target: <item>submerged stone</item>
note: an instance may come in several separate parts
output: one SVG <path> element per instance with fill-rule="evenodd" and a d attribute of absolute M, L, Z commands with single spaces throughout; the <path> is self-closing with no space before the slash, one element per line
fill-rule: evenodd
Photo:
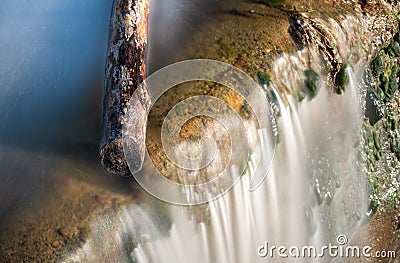
<path fill-rule="evenodd" d="M 321 79 L 319 75 L 313 70 L 311 69 L 307 69 L 304 73 L 306 77 L 306 79 L 305 84 L 310 94 L 310 97 L 311 99 L 315 97 L 316 96 L 321 85 Z"/>

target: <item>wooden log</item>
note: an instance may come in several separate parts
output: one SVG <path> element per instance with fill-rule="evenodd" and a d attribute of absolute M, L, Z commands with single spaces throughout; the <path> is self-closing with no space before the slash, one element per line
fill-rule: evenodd
<path fill-rule="evenodd" d="M 106 72 L 103 105 L 103 127 L 99 153 L 100 161 L 105 170 L 111 173 L 126 176 L 131 174 L 124 155 L 122 138 L 123 118 L 126 113 L 132 96 L 136 96 L 131 102 L 140 112 L 139 120 L 135 125 L 133 132 L 138 139 L 135 144 L 131 146 L 135 154 L 135 161 L 129 165 L 132 172 L 140 170 L 144 160 L 145 144 L 145 137 L 146 111 L 149 105 L 149 97 L 145 88 L 140 87 L 144 79 L 146 75 L 146 67 L 145 63 L 147 47 L 147 25 L 149 4 L 149 0 L 114 0 L 109 30 L 108 48 L 106 62 Z M 134 92 L 139 88 L 140 93 Z"/>

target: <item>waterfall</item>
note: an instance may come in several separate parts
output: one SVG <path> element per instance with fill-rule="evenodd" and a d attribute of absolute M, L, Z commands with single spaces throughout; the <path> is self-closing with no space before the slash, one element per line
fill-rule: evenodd
<path fill-rule="evenodd" d="M 273 84 L 263 87 L 276 96 L 276 105 L 279 110 L 278 124 L 279 138 L 271 171 L 261 185 L 255 191 L 249 192 L 250 178 L 255 169 L 254 157 L 250 158 L 247 171 L 233 188 L 221 197 L 197 208 L 163 204 L 159 201 L 149 197 L 151 201 L 127 206 L 117 215 L 105 215 L 93 224 L 91 235 L 86 244 L 74 254 L 67 258 L 66 262 L 186 262 L 256 262 L 266 262 L 258 253 L 258 248 L 267 242 L 276 246 L 310 246 L 321 247 L 330 243 L 335 243 L 337 235 L 345 235 L 350 241 L 365 218 L 368 194 L 362 167 L 358 160 L 358 146 L 362 122 L 362 72 L 354 72 L 350 67 L 346 69 L 349 79 L 349 84 L 344 95 L 337 95 L 332 92 L 330 83 L 324 81 L 316 98 L 300 104 L 293 96 L 281 94 Z M 164 220 L 154 220 L 156 214 L 152 210 L 155 203 L 167 209 L 166 216 L 171 223 L 170 228 Z M 297 61 L 298 57 L 283 55 L 276 63 L 276 67 Z M 283 259 L 275 256 L 271 262 L 279 262 L 285 260 L 308 263 L 310 259 Z M 254 128 L 249 134 L 249 141 L 262 134 Z M 206 215 L 195 216 L 194 209 Z M 329 262 L 332 258 L 319 259 Z"/>
<path fill-rule="evenodd" d="M 278 142 L 274 154 L 274 160 L 268 175 L 255 191 L 249 191 L 251 180 L 257 167 L 257 152 L 251 155 L 245 172 L 231 190 L 214 200 L 199 206 L 183 206 L 167 204 L 148 195 L 142 203 L 126 206 L 118 214 L 104 215 L 92 224 L 90 236 L 84 246 L 64 259 L 68 262 L 203 262 L 346 262 L 346 258 L 327 256 L 322 258 L 298 257 L 284 258 L 271 254 L 267 246 L 303 247 L 312 246 L 318 249 L 330 244 L 339 245 L 353 244 L 353 238 L 361 226 L 368 221 L 368 186 L 365 170 L 359 156 L 362 145 L 361 132 L 364 113 L 366 85 L 363 80 L 365 62 L 363 47 L 359 42 L 361 34 L 371 38 L 370 48 L 376 48 L 383 39 L 375 39 L 366 32 L 377 21 L 367 15 L 361 18 L 353 14 L 340 16 L 341 20 L 331 18 L 314 20 L 312 25 L 303 24 L 308 21 L 306 15 L 293 22 L 298 26 L 308 27 L 309 31 L 305 33 L 308 47 L 290 54 L 283 54 L 274 61 L 273 70 L 274 82 L 260 83 L 270 101 L 276 118 Z M 305 80 L 304 72 L 311 68 L 322 79 L 315 97 L 305 94 L 306 102 L 299 98 L 299 88 Z M 345 91 L 340 96 L 334 92 L 335 79 L 328 71 L 340 66 L 348 81 Z M 250 123 L 246 127 L 249 142 L 265 139 L 262 131 Z M 328 44 L 332 50 L 328 55 L 320 50 Z M 267 147 L 262 147 L 262 151 L 273 151 Z M 334 67 L 329 62 L 337 63 Z"/>

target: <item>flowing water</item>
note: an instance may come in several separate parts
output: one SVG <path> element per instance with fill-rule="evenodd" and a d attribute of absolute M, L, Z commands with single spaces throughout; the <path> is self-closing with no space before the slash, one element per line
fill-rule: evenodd
<path fill-rule="evenodd" d="M 194 208 L 171 205 L 164 205 L 167 210 L 166 216 L 171 225 L 162 220 L 158 220 L 151 208 L 156 203 L 161 201 L 149 200 L 143 205 L 134 205 L 125 207 L 118 218 L 103 217 L 92 226 L 92 238 L 69 261 L 108 262 L 117 259 L 121 262 L 189 262 L 266 262 L 265 258 L 260 257 L 258 249 L 267 242 L 271 246 L 296 246 L 300 247 L 313 245 L 319 248 L 330 243 L 336 244 L 338 235 L 344 235 L 351 240 L 367 210 L 367 189 L 361 166 L 358 162 L 358 150 L 356 146 L 359 139 L 362 116 L 360 74 L 354 72 L 349 68 L 350 83 L 344 95 L 340 96 L 332 93 L 328 86 L 324 85 L 315 99 L 299 105 L 291 96 L 283 98 L 274 86 L 263 87 L 274 92 L 279 110 L 278 124 L 279 138 L 272 169 L 265 181 L 253 192 L 248 191 L 250 176 L 255 169 L 255 160 L 250 160 L 248 171 L 230 192 L 198 209 L 206 210 L 205 215 L 199 217 L 193 212 Z M 277 61 L 277 67 L 298 61 L 296 57 L 285 56 Z M 283 259 L 275 256 L 267 262 L 290 262 L 295 259 Z M 249 138 L 260 135 L 254 130 L 248 134 Z M 334 259 L 328 256 L 318 260 L 327 262 Z M 296 262 L 310 262 L 310 258 L 296 260 Z"/>
<path fill-rule="evenodd" d="M 319 262 L 342 262 L 348 260 L 327 255 L 322 258 L 282 258 L 267 249 L 273 246 L 297 246 L 301 249 L 305 246 L 315 246 L 319 252 L 323 246 L 349 244 L 360 226 L 367 221 L 368 201 L 368 191 L 365 173 L 359 159 L 360 139 L 363 115 L 364 85 L 362 81 L 363 69 L 358 65 L 356 73 L 351 67 L 346 68 L 349 84 L 344 94 L 339 96 L 333 92 L 333 80 L 322 73 L 320 58 L 312 47 L 291 55 L 283 55 L 275 61 L 274 69 L 279 83 L 291 90 L 295 89 L 308 65 L 304 62 L 311 53 L 314 59 L 312 66 L 323 79 L 317 98 L 299 103 L 296 98 L 280 92 L 274 84 L 265 84 L 261 86 L 270 97 L 277 118 L 278 142 L 271 171 L 261 185 L 254 191 L 248 191 L 251 177 L 256 168 L 255 156 L 251 156 L 247 171 L 232 189 L 216 200 L 197 207 L 186 207 L 167 204 L 148 196 L 143 203 L 125 207 L 118 216 L 104 216 L 92 224 L 91 236 L 83 247 L 65 261 L 109 262 L 117 260 L 121 262 L 307 262 L 315 260 Z M 262 135 L 254 127 L 248 127 L 248 141 Z M 333 36 L 342 36 L 346 33 L 340 27 L 328 29 Z M 344 48 L 346 39 L 342 39 L 337 46 Z M 340 49 L 341 55 L 346 56 L 346 50 Z M 352 22 L 349 18 L 344 24 Z M 273 149 L 263 148 L 265 152 Z M 345 243 L 339 237 L 347 239 Z"/>
<path fill-rule="evenodd" d="M 259 257 L 259 247 L 265 244 L 280 246 L 305 246 L 314 245 L 318 248 L 329 243 L 337 244 L 337 235 L 345 235 L 350 240 L 365 221 L 365 213 L 368 209 L 368 195 L 363 168 L 358 159 L 358 150 L 363 112 L 363 102 L 362 70 L 354 71 L 348 67 L 350 82 L 344 94 L 339 96 L 332 92 L 332 81 L 326 77 L 316 99 L 299 103 L 291 95 L 283 94 L 273 85 L 263 85 L 264 89 L 276 98 L 274 102 L 279 138 L 272 169 L 259 188 L 252 192 L 248 191 L 250 177 L 255 168 L 254 160 L 250 160 L 247 172 L 232 190 L 218 199 L 200 207 L 184 207 L 166 204 L 148 195 L 141 204 L 133 204 L 124 208 L 118 215 L 105 215 L 92 223 L 90 236 L 81 249 L 66 257 L 65 261 L 80 262 L 265 262 L 289 262 L 295 259 L 281 259 L 275 255 L 273 259 Z M 30 163 L 35 160 L 41 164 L 40 155 L 28 153 L 25 161 L 21 156 L 20 147 L 37 151 L 37 146 L 25 145 L 23 141 L 34 141 L 41 146 L 41 140 L 49 142 L 49 136 L 28 121 L 32 116 L 28 114 L 29 109 L 36 109 L 30 114 L 43 116 L 43 123 L 53 123 L 55 128 L 61 124 L 55 119 L 62 115 L 64 107 L 62 103 L 67 95 L 72 97 L 83 92 L 71 89 L 59 94 L 57 84 L 74 87 L 73 83 L 68 84 L 67 76 L 80 75 L 86 69 L 64 57 L 75 55 L 77 50 L 64 48 L 69 52 L 58 62 L 60 69 L 48 66 L 45 76 L 51 76 L 49 80 L 41 80 L 30 74 L 21 84 L 4 78 L 1 86 L 33 87 L 55 82 L 54 91 L 47 88 L 49 99 L 43 99 L 42 104 L 25 96 L 24 92 L 35 94 L 35 89 L 17 89 L 19 93 L 14 94 L 11 88 L 3 89 L 4 97 L 16 105 L 18 98 L 26 98 L 29 107 L 24 108 L 25 114 L 19 113 L 4 100 L 0 106 L 8 109 L 1 123 L 8 123 L 1 130 L 2 138 L 13 137 L 5 143 L 10 155 L 15 154 L 9 148 L 17 148 L 13 162 L 2 156 L 0 162 L 20 167 L 20 163 Z M 284 55 L 275 62 L 275 73 L 281 77 L 280 82 L 292 87 L 306 68 L 301 61 L 306 56 L 300 52 L 292 56 Z M 99 41 L 105 42 L 107 27 L 109 3 L 100 2 L 97 14 L 89 16 L 83 13 L 80 17 L 93 17 L 100 26 L 98 34 L 104 36 Z M 19 49 L 28 54 L 22 62 L 28 64 L 24 72 L 29 73 L 33 65 L 29 60 L 34 55 L 43 56 L 43 52 L 53 51 L 51 47 L 40 46 L 39 40 L 36 49 Z M 67 36 L 79 36 L 79 25 L 88 21 L 73 20 L 61 33 L 60 41 Z M 17 75 L 17 69 L 9 74 L 4 72 L 14 68 L 4 66 L 12 63 L 12 57 L 2 54 L 3 58 L 11 57 L 1 65 L 1 75 Z M 21 131 L 26 124 L 30 124 L 34 139 L 19 136 L 12 131 Z M 56 23 L 50 23 L 27 26 L 26 31 L 32 30 L 36 32 L 56 29 L 45 27 Z M 81 61 L 94 61 L 89 52 L 93 42 L 87 42 L 87 52 L 80 50 Z M 71 5 L 56 8 L 41 0 L 48 10 L 64 12 L 72 9 Z M 76 137 L 92 143 L 94 134 L 79 133 Z M 247 136 L 250 141 L 260 134 L 253 126 Z M 168 58 L 162 59 L 154 69 L 168 63 Z M 152 56 L 157 58 L 157 52 L 166 53 L 154 47 Z M 67 129 L 58 135 L 71 136 L 71 132 Z M 69 75 L 61 70 L 65 68 L 74 69 Z M 49 143 L 56 146 L 60 138 L 55 138 Z M 72 140 L 61 138 L 62 146 Z M 43 114 L 48 108 L 54 106 L 53 112 Z M 17 183 L 15 178 L 10 181 L 11 188 Z M 307 259 L 296 259 L 296 262 L 311 262 Z M 88 6 L 83 5 L 81 10 L 89 10 Z M 2 170 L 12 169 L 3 164 Z M 44 157 L 48 163 L 53 163 L 50 158 Z M 18 44 L 23 43 L 22 32 Z M 34 85 L 27 85 L 31 77 Z M 73 131 L 83 125 L 74 125 Z M 49 170 L 39 166 L 38 171 Z M 18 118 L 19 114 L 25 116 L 22 120 Z M 178 10 L 180 5 L 176 5 L 173 11 Z M 72 111 L 68 116 L 77 116 Z M 50 129 L 49 134 L 58 133 Z M 335 260 L 327 256 L 326 261 Z M 339 35 L 344 32 L 331 32 Z M 7 196 L 2 201 L 11 198 Z"/>

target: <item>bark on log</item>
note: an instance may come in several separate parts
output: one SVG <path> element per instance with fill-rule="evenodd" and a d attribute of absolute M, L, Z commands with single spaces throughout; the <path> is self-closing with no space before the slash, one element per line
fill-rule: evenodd
<path fill-rule="evenodd" d="M 149 97 L 145 89 L 140 87 L 144 79 L 146 75 L 146 71 L 145 60 L 147 48 L 147 25 L 149 2 L 148 0 L 114 0 L 112 13 L 110 22 L 108 46 L 106 66 L 106 74 L 103 104 L 103 127 L 99 153 L 101 163 L 105 170 L 111 173 L 122 175 L 129 175 L 130 171 L 124 156 L 122 137 L 122 123 L 124 114 L 126 114 L 132 95 L 137 97 L 132 100 L 133 106 L 144 114 L 139 114 L 141 119 L 134 128 L 135 137 L 138 138 L 137 142 L 132 146 L 135 153 L 135 163 L 130 165 L 132 172 L 140 170 L 144 160 L 145 144 L 145 130 L 146 116 L 145 112 L 149 104 Z M 141 89 L 139 93 L 133 92 L 139 88 Z"/>

